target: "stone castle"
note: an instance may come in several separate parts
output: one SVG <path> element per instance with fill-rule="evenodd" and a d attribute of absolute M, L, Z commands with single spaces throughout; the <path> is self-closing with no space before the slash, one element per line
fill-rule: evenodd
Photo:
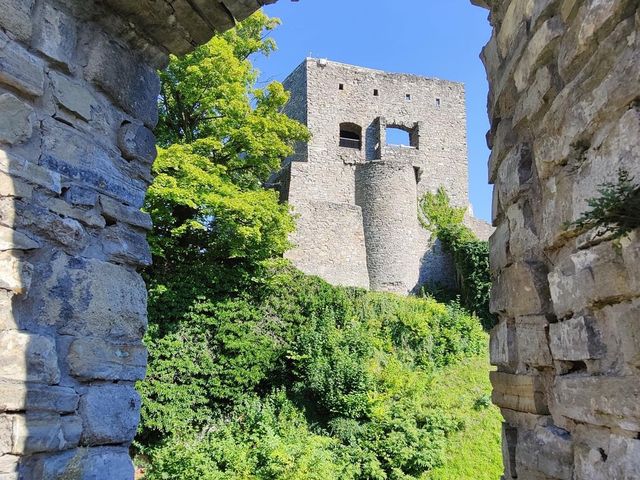
<path fill-rule="evenodd" d="M 310 141 L 297 147 L 294 155 L 287 159 L 275 180 L 283 199 L 289 202 L 298 216 L 297 230 L 292 239 L 295 247 L 286 255 L 304 272 L 317 275 L 332 283 L 402 293 L 411 292 L 424 283 L 451 285 L 454 276 L 450 259 L 418 221 L 418 199 L 426 192 L 435 192 L 441 185 L 445 187 L 454 205 L 468 207 L 468 187 L 465 98 L 463 84 L 405 74 L 396 74 L 308 57 L 283 83 L 292 96 L 285 110 L 288 115 L 307 125 L 312 136 Z M 403 146 L 386 136 L 403 132 L 405 139 Z"/>

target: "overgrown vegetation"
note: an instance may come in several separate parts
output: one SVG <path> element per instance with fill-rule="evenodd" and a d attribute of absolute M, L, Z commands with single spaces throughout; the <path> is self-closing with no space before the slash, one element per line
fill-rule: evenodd
<path fill-rule="evenodd" d="M 246 282 L 242 293 L 228 292 L 221 296 L 201 287 L 190 308 L 173 317 L 177 299 L 175 288 L 182 284 L 182 279 L 152 290 L 150 309 L 151 328 L 148 338 L 150 357 L 148 379 L 140 386 L 143 397 L 143 426 L 138 439 L 153 461 L 147 477 L 161 479 L 163 474 L 193 471 L 193 476 L 186 475 L 167 478 L 313 478 L 360 479 L 415 478 L 442 462 L 447 435 L 463 427 L 464 419 L 431 402 L 430 389 L 438 369 L 482 352 L 486 338 L 476 320 L 454 305 L 446 306 L 431 300 L 405 298 L 331 286 L 316 278 L 305 276 L 282 262 L 269 266 L 265 280 Z"/>
<path fill-rule="evenodd" d="M 607 235 L 612 239 L 617 239 L 626 235 L 640 226 L 640 187 L 632 176 L 625 169 L 619 169 L 617 182 L 607 182 L 600 185 L 598 191 L 601 196 L 588 200 L 589 210 L 568 226 L 583 231 L 595 228 L 597 229 L 595 236 L 600 237 Z"/>
<path fill-rule="evenodd" d="M 477 319 L 455 303 L 444 305 L 432 299 L 409 298 L 331 286 L 319 279 L 303 275 L 281 258 L 294 224 L 286 206 L 278 203 L 276 194 L 261 187 L 267 176 L 292 149 L 292 143 L 307 138 L 306 128 L 279 113 L 288 97 L 278 82 L 256 90 L 256 73 L 248 59 L 252 53 L 268 54 L 275 46 L 264 36 L 278 22 L 258 13 L 230 32 L 181 59 L 174 58 L 162 78 L 159 136 L 161 147 L 146 205 L 156 225 L 150 237 L 155 262 L 145 273 L 149 291 L 149 327 L 145 341 L 150 352 L 147 378 L 137 386 L 143 399 L 141 426 L 134 446 L 136 463 L 144 466 L 146 480 L 280 479 L 285 480 L 407 480 L 420 478 L 447 460 L 448 441 L 485 407 L 454 410 L 433 396 L 443 370 L 485 352 L 486 337 Z M 488 392 L 486 386 L 473 394 L 481 404 Z"/>
<path fill-rule="evenodd" d="M 463 224 L 465 209 L 451 206 L 449 198 L 444 188 L 440 187 L 435 194 L 429 192 L 424 195 L 420 202 L 420 217 L 423 227 L 433 233 L 442 243 L 446 251 L 452 254 L 459 281 L 459 291 L 462 305 L 482 319 L 483 326 L 487 329 L 491 328 L 495 323 L 495 317 L 489 311 L 489 297 L 491 285 L 488 242 L 478 240 L 472 231 Z"/>

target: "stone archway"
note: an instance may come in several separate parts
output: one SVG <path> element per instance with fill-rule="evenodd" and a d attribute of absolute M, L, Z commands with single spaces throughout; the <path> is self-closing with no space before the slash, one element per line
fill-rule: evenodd
<path fill-rule="evenodd" d="M 166 63 L 168 53 L 183 54 L 270 0 L 146 0 L 142 1 L 6 0 L 0 19 L 0 177 L 2 181 L 0 220 L 0 479 L 77 478 L 129 479 L 134 473 L 126 450 L 135 433 L 140 404 L 132 383 L 145 373 L 146 354 L 140 340 L 145 328 L 146 292 L 136 269 L 150 261 L 145 235 L 150 219 L 140 211 L 155 151 L 152 129 L 156 121 L 157 69 Z M 620 167 L 640 178 L 640 8 L 636 0 L 473 0 L 489 11 L 494 34 L 482 54 L 490 82 L 490 181 L 495 184 L 493 217 L 497 229 L 491 241 L 491 261 L 495 279 L 491 304 L 501 317 L 491 339 L 494 397 L 505 418 L 503 433 L 505 479 L 633 478 L 640 469 L 640 241 L 637 231 L 616 243 L 565 227 L 582 213 L 602 182 L 614 180 Z"/>

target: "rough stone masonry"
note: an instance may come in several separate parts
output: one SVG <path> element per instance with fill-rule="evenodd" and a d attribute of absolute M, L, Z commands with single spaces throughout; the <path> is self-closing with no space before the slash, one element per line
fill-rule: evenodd
<path fill-rule="evenodd" d="M 504 414 L 503 441 L 505 479 L 618 480 L 640 479 L 640 234 L 637 230 L 617 243 L 595 235 L 594 231 L 580 232 L 567 226 L 588 209 L 587 200 L 598 196 L 598 185 L 616 181 L 619 167 L 625 169 L 640 183 L 640 3 L 636 0 L 515 0 L 483 2 L 489 8 L 493 34 L 482 54 L 490 84 L 488 107 L 492 123 L 488 138 L 492 151 L 489 163 L 489 181 L 494 184 L 493 219 L 496 231 L 491 239 L 491 266 L 493 274 L 492 309 L 500 315 L 500 321 L 491 334 L 491 362 L 499 368 L 491 374 L 494 401 Z"/>
<path fill-rule="evenodd" d="M 146 359 L 140 340 L 145 327 L 145 289 L 136 269 L 150 261 L 144 234 L 150 221 L 140 210 L 155 152 L 152 130 L 156 120 L 157 69 L 166 63 L 168 52 L 183 54 L 267 2 L 256 0 L 101 0 L 0 0 L 0 283 L 0 480 L 62 479 L 131 480 L 134 472 L 126 450 L 135 432 L 140 402 L 132 383 L 144 374 Z M 491 242 L 491 261 L 495 279 L 492 304 L 502 319 L 491 335 L 494 399 L 504 414 L 503 441 L 506 479 L 636 479 L 640 470 L 640 232 L 635 232 L 618 243 L 567 229 L 565 225 L 585 211 L 599 184 L 614 179 L 619 166 L 640 177 L 640 7 L 637 0 L 472 0 L 489 9 L 494 34 L 482 53 L 490 83 L 490 179 L 494 184 L 494 222 L 497 228 Z"/>
<path fill-rule="evenodd" d="M 155 71 L 166 64 L 169 52 L 181 54 L 208 40 L 215 31 L 227 29 L 259 7 L 255 0 L 219 2 L 199 0 L 177 1 L 0 0 L 0 480 L 75 479 L 132 480 L 133 468 L 128 451 L 138 424 L 140 400 L 133 383 L 145 376 L 147 356 L 141 339 L 146 327 L 146 288 L 136 269 L 150 263 L 150 253 L 144 235 L 151 226 L 149 215 L 140 212 L 155 155 L 153 128 L 157 120 L 156 99 L 160 85 Z"/>
<path fill-rule="evenodd" d="M 291 240 L 295 246 L 287 255 L 303 272 L 318 275 L 332 283 L 406 294 L 427 283 L 451 286 L 455 280 L 452 262 L 418 221 L 418 200 L 426 192 L 435 192 L 441 186 L 445 187 L 454 205 L 469 208 L 465 97 L 463 84 L 438 79 L 391 73 L 319 59 L 308 58 L 285 80 L 284 87 L 292 94 L 284 112 L 306 125 L 311 133 L 310 141 L 297 147 L 294 155 L 287 159 L 273 181 L 297 214 L 297 228 Z M 489 225 L 468 215 L 468 223 L 485 239 L 493 232 Z M 386 138 L 395 131 L 405 133 L 404 145 L 393 144 L 399 139 Z"/>

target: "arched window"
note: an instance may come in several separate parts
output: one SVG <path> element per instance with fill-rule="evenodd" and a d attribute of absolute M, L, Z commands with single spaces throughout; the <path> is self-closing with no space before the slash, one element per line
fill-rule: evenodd
<path fill-rule="evenodd" d="M 339 146 L 348 148 L 361 149 L 362 145 L 362 129 L 359 125 L 352 123 L 340 123 Z"/>

